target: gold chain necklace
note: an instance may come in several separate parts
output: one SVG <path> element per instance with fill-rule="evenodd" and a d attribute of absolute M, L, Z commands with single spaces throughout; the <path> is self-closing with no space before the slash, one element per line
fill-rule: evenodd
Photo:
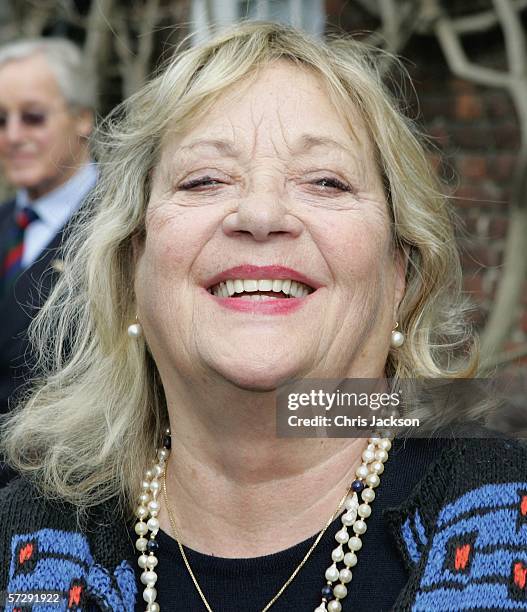
<path fill-rule="evenodd" d="M 307 561 L 329 527 L 342 509 L 345 501 L 351 490 L 351 485 L 350 485 L 332 515 L 318 535 L 304 557 L 290 576 L 275 595 L 260 612 L 267 612 L 283 593 L 300 571 Z M 204 594 L 191 567 L 179 537 L 175 521 L 169 504 L 166 485 L 167 464 L 163 475 L 162 484 L 164 499 L 169 519 L 174 537 L 177 543 L 182 557 L 186 567 L 195 587 L 198 592 L 203 603 L 208 612 L 213 612 L 213 611 Z"/>

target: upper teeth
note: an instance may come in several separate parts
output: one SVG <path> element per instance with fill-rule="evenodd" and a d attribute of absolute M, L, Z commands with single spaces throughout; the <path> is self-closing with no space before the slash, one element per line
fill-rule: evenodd
<path fill-rule="evenodd" d="M 302 297 L 310 294 L 310 288 L 306 285 L 302 283 L 288 279 L 284 280 L 272 280 L 268 279 L 260 280 L 240 279 L 230 280 L 230 279 L 213 286 L 210 290 L 215 296 L 228 297 L 238 293 L 262 291 L 260 292 L 281 292 L 292 297 Z"/>

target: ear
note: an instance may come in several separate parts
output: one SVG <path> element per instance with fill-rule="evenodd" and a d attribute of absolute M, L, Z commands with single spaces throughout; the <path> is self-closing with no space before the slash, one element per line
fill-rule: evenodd
<path fill-rule="evenodd" d="M 92 111 L 88 109 L 79 109 L 76 113 L 76 127 L 77 135 L 82 138 L 88 138 L 93 131 L 94 123 L 94 115 Z"/>
<path fill-rule="evenodd" d="M 409 246 L 400 246 L 395 249 L 394 256 L 394 263 L 395 261 L 394 270 L 395 277 L 394 290 L 394 309 L 393 318 L 396 322 L 400 304 L 404 296 L 406 288 L 406 276 L 409 258 Z"/>

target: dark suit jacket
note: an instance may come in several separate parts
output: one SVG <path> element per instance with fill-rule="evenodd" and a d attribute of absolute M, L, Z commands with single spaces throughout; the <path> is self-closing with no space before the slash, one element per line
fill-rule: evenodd
<path fill-rule="evenodd" d="M 9 292 L 0 298 L 0 412 L 4 413 L 13 407 L 17 396 L 24 390 L 34 373 L 34 359 L 29 343 L 27 331 L 30 323 L 48 296 L 52 287 L 58 276 L 58 272 L 51 264 L 60 259 L 60 248 L 65 230 L 63 229 L 54 238 L 35 262 L 23 271 Z M 3 239 L 14 213 L 15 201 L 10 201 L 0 206 L 0 262 L 3 258 L 6 246 Z M 0 486 L 7 480 L 7 473 L 0 468 Z"/>

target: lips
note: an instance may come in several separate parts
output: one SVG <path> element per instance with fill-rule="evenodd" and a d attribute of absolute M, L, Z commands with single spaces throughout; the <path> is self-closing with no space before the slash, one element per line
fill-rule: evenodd
<path fill-rule="evenodd" d="M 308 287 L 311 291 L 315 291 L 321 284 L 294 269 L 279 265 L 259 266 L 245 264 L 227 269 L 207 280 L 204 285 L 208 289 L 228 280 L 236 281 L 237 280 L 280 280 L 284 281 L 289 280 L 298 282 Z"/>
<path fill-rule="evenodd" d="M 283 313 L 294 310 L 298 307 L 321 286 L 318 282 L 295 270 L 282 266 L 264 266 L 242 265 L 226 270 L 208 280 L 205 284 L 205 289 L 222 306 L 236 310 L 275 314 Z"/>

